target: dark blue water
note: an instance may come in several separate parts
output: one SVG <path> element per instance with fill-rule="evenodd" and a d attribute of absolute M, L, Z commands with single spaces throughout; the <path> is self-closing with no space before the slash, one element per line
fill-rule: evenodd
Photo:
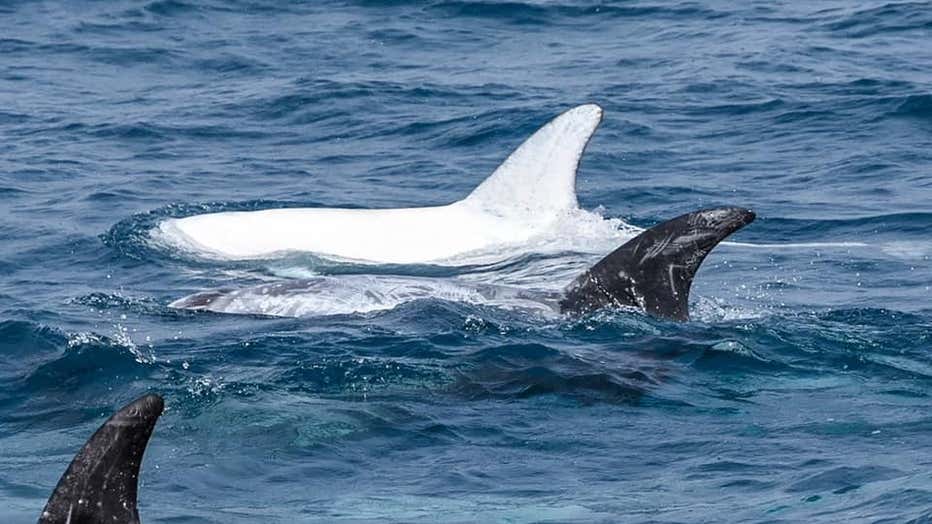
<path fill-rule="evenodd" d="M 113 409 L 148 391 L 165 395 L 167 406 L 142 466 L 140 504 L 144 522 L 925 522 L 932 517 L 932 268 L 932 10 L 925 2 L 437 2 L 393 2 L 3 2 L 0 10 L 0 522 L 33 522 L 74 452 Z M 466 195 L 523 139 L 560 111 L 587 101 L 603 105 L 606 119 L 583 158 L 578 185 L 581 206 L 643 227 L 703 206 L 730 204 L 752 207 L 760 217 L 734 239 L 754 246 L 721 246 L 707 261 L 693 286 L 695 322 L 678 325 L 624 312 L 561 320 L 439 300 L 418 300 L 381 313 L 296 320 L 177 312 L 166 304 L 201 289 L 298 274 L 426 271 L 422 268 L 328 266 L 311 258 L 227 264 L 194 260 L 151 246 L 147 231 L 162 218 L 219 210 L 299 206 L 390 207 L 449 203 Z M 519 257 L 486 267 L 428 268 L 431 275 L 476 277 L 548 263 L 541 257 Z M 598 259 L 594 249 L 560 255 L 588 263 Z"/>

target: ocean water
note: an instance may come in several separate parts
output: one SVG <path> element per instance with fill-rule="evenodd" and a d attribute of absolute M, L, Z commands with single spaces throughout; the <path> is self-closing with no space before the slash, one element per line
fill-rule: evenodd
<path fill-rule="evenodd" d="M 220 1 L 12 1 L 0 8 L 0 522 L 33 523 L 74 453 L 113 410 L 145 392 L 160 393 L 168 405 L 146 453 L 140 484 L 140 512 L 146 523 L 246 522 L 928 522 L 932 517 L 932 237 L 932 10 L 926 2 L 858 1 L 791 2 L 387 1 L 300 2 Z M 365 266 L 310 256 L 232 263 L 196 259 L 153 244 L 148 231 L 162 219 L 214 211 L 297 206 L 393 207 L 443 204 L 462 198 L 529 134 L 561 111 L 588 101 L 604 106 L 605 119 L 583 158 L 577 183 L 582 211 L 541 242 L 462 265 Z M 388 311 L 295 318 L 201 314 L 168 309 L 169 302 L 200 290 L 304 277 L 419 278 L 557 289 L 616 245 L 626 224 L 642 227 L 713 204 L 754 208 L 759 218 L 707 259 L 693 286 L 692 323 L 671 323 L 624 311 L 558 318 L 459 301 L 451 293 L 402 302 Z"/>

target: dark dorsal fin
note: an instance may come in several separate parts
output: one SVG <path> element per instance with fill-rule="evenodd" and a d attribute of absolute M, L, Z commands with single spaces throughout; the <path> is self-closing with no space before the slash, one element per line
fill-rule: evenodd
<path fill-rule="evenodd" d="M 710 251 L 726 237 L 754 220 L 756 214 L 743 208 L 715 208 L 688 213 L 648 229 L 607 256 L 571 283 L 560 303 L 561 311 L 567 313 L 587 313 L 606 306 L 630 306 L 637 307 L 654 316 L 677 320 L 688 320 L 688 301 L 691 284 L 698 268 Z"/>
<path fill-rule="evenodd" d="M 55 489 L 39 519 L 39 524 L 101 524 L 106 523 L 139 524 L 137 507 L 137 481 L 144 452 L 155 425 L 164 408 L 163 399 L 157 395 L 146 395 L 123 407 L 99 428 L 75 457 Z"/>

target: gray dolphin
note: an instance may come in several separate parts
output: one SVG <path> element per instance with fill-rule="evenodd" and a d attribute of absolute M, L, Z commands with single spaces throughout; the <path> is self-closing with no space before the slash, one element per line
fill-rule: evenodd
<path fill-rule="evenodd" d="M 138 478 L 143 455 L 156 423 L 163 411 L 164 401 L 160 396 L 152 394 L 141 397 L 120 409 L 95 432 L 75 457 L 59 481 L 39 519 L 39 524 L 140 524 L 137 506 Z"/>

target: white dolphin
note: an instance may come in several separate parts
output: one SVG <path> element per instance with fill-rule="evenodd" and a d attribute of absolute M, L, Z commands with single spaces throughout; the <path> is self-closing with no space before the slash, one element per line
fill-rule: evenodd
<path fill-rule="evenodd" d="M 585 148 L 602 119 L 602 110 L 598 105 L 588 104 L 570 109 L 545 125 L 523 143 L 483 182 L 464 199 L 443 206 L 385 209 L 303 208 L 272 209 L 248 212 L 219 212 L 163 221 L 153 231 L 153 236 L 169 245 L 206 258 L 233 260 L 271 258 L 290 252 L 302 252 L 366 262 L 408 264 L 440 262 L 464 254 L 500 246 L 519 245 L 550 230 L 562 216 L 579 208 L 575 188 L 576 171 Z"/>

